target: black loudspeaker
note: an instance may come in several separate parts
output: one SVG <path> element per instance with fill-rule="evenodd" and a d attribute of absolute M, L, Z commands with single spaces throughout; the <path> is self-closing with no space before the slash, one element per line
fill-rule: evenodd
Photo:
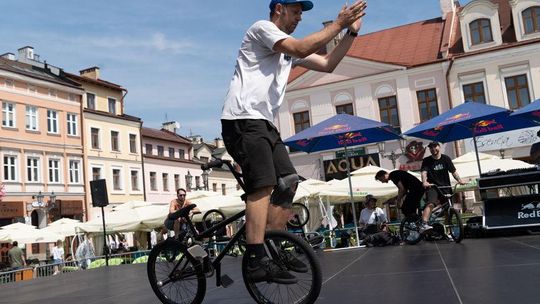
<path fill-rule="evenodd" d="M 101 180 L 96 180 L 90 181 L 92 204 L 93 207 L 104 207 L 108 205 L 109 204 L 108 197 L 107 188 L 105 179 L 99 179 Z"/>

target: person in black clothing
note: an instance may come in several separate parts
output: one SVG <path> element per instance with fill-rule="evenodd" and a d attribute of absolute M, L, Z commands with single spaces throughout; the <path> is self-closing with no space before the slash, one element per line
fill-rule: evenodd
<path fill-rule="evenodd" d="M 398 188 L 398 194 L 397 199 L 398 207 L 401 201 L 402 203 L 400 207 L 404 215 L 407 216 L 414 214 L 420 206 L 420 200 L 421 200 L 425 190 L 420 180 L 408 172 L 401 170 L 395 170 L 389 173 L 384 170 L 379 170 L 375 176 L 375 179 L 383 183 L 387 183 L 390 179 Z M 429 228 L 422 226 L 419 231 L 422 232 L 429 229 Z"/>
<path fill-rule="evenodd" d="M 440 148 L 441 148 L 440 143 L 434 141 L 427 145 L 432 155 L 423 159 L 421 167 L 422 184 L 426 190 L 426 206 L 423 211 L 422 216 L 423 222 L 427 223 L 434 207 L 444 201 L 444 199 L 435 188 L 430 187 L 433 185 L 440 187 L 441 192 L 445 194 L 450 194 L 452 191 L 449 174 L 450 172 L 452 175 L 459 184 L 465 184 L 459 176 L 453 163 L 450 157 L 441 153 Z"/>

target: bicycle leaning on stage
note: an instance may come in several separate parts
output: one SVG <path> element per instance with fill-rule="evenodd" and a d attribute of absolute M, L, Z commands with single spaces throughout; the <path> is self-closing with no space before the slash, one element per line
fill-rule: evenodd
<path fill-rule="evenodd" d="M 207 251 L 203 249 L 204 239 L 210 237 L 214 233 L 246 215 L 244 210 L 222 221 L 200 233 L 195 228 L 188 214 L 196 205 L 192 204 L 177 211 L 169 216 L 170 219 L 184 218 L 188 227 L 188 232 L 182 234 L 177 238 L 170 238 L 156 245 L 151 251 L 148 258 L 147 271 L 150 284 L 153 290 L 162 303 L 201 303 L 205 297 L 206 289 L 206 278 L 216 274 L 216 286 L 228 287 L 234 282 L 230 277 L 221 273 L 221 261 L 245 233 L 245 224 L 240 227 L 217 257 L 211 258 Z M 248 273 L 248 258 L 245 254 L 242 261 L 242 275 L 244 283 L 249 293 L 257 303 L 314 303 L 318 297 L 322 284 L 322 275 L 319 263 L 310 245 L 296 236 L 286 231 L 266 231 L 264 244 L 267 255 L 279 267 L 285 268 L 292 272 L 297 279 L 295 284 L 279 284 L 271 282 L 251 282 Z M 229 161 L 219 159 L 200 166 L 204 171 L 214 167 L 220 167 L 225 163 L 245 192 L 245 186 L 240 173 L 236 172 Z M 304 263 L 307 267 L 299 272 L 294 272 L 289 267 L 287 262 L 292 256 Z"/>
<path fill-rule="evenodd" d="M 419 229 L 422 221 L 421 210 L 419 210 L 419 214 L 415 214 L 407 216 L 403 219 L 400 225 L 400 238 L 406 243 L 412 245 L 417 244 L 423 238 L 430 240 L 436 240 L 447 239 L 459 243 L 463 238 L 464 234 L 462 220 L 460 214 L 454 209 L 452 199 L 458 184 L 453 188 L 453 194 L 445 194 L 441 192 L 440 188 L 445 188 L 434 185 L 430 186 L 434 188 L 446 201 L 433 209 L 428 224 L 434 228 L 423 233 L 420 233 Z"/>

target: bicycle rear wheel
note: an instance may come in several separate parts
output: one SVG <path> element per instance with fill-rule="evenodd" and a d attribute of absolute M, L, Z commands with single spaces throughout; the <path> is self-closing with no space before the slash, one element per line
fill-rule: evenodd
<path fill-rule="evenodd" d="M 461 217 L 459 213 L 453 208 L 450 208 L 448 212 L 448 223 L 447 227 L 451 237 L 452 237 L 455 243 L 457 243 L 461 242 L 464 236 L 464 231 Z"/>
<path fill-rule="evenodd" d="M 290 219 L 288 220 L 288 224 L 293 227 L 297 228 L 302 227 L 308 223 L 310 216 L 308 208 L 303 204 L 299 203 L 293 203 L 291 209 L 292 214 Z"/>
<path fill-rule="evenodd" d="M 188 254 L 186 247 L 180 242 L 170 238 L 156 245 L 150 252 L 147 264 L 147 273 L 150 284 L 154 292 L 162 303 L 172 304 L 187 303 L 201 303 L 204 299 L 206 288 L 206 278 L 203 269 L 202 264 Z"/>
<path fill-rule="evenodd" d="M 247 289 L 250 294 L 257 303 L 295 303 L 304 304 L 313 303 L 318 299 L 322 284 L 322 275 L 320 265 L 311 247 L 304 241 L 292 234 L 285 231 L 267 231 L 265 235 L 265 247 L 271 258 L 275 262 L 281 267 L 285 267 L 284 256 L 286 254 L 293 256 L 307 266 L 307 272 L 291 272 L 298 280 L 296 284 L 287 285 L 265 282 L 254 283 L 250 281 L 247 270 L 248 262 L 248 256 L 244 255 L 242 266 L 242 272 L 244 281 Z"/>
<path fill-rule="evenodd" d="M 409 215 L 403 219 L 400 225 L 400 234 L 401 240 L 410 245 L 416 244 L 421 240 L 422 236 L 418 229 L 418 223 L 420 219 L 420 216 L 415 214 L 416 215 Z"/>

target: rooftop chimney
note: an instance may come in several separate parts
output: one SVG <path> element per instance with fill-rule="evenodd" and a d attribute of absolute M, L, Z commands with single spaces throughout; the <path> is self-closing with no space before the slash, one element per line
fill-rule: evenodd
<path fill-rule="evenodd" d="M 455 7 L 454 2 L 457 0 L 439 0 L 440 2 L 440 7 L 443 21 L 444 20 L 445 20 L 448 13 L 454 12 L 455 11 Z"/>
<path fill-rule="evenodd" d="M 178 122 L 174 121 L 169 121 L 171 122 L 164 122 L 162 125 L 162 129 L 164 129 L 171 132 L 176 134 L 176 130 L 180 128 L 180 124 Z"/>
<path fill-rule="evenodd" d="M 223 139 L 219 138 L 215 138 L 214 141 L 216 148 L 222 148 L 224 147 L 224 143 Z"/>
<path fill-rule="evenodd" d="M 26 46 L 18 49 L 19 61 L 24 61 L 22 62 L 29 60 L 34 60 L 34 51 L 33 47 L 29 46 Z"/>
<path fill-rule="evenodd" d="M 340 32 L 336 37 L 327 43 L 326 48 L 326 53 L 330 53 L 339 43 L 340 41 L 343 37 L 343 32 Z M 331 21 L 325 21 L 322 23 L 324 28 L 328 27 L 329 25 L 333 23 L 333 21 L 329 20 Z"/>
<path fill-rule="evenodd" d="M 85 77 L 92 79 L 97 80 L 100 78 L 100 68 L 96 66 L 95 66 L 79 71 L 80 75 L 80 76 Z"/>
<path fill-rule="evenodd" d="M 0 56 L 0 57 L 10 60 L 15 61 L 15 55 L 12 53 L 6 53 L 1 55 Z"/>

